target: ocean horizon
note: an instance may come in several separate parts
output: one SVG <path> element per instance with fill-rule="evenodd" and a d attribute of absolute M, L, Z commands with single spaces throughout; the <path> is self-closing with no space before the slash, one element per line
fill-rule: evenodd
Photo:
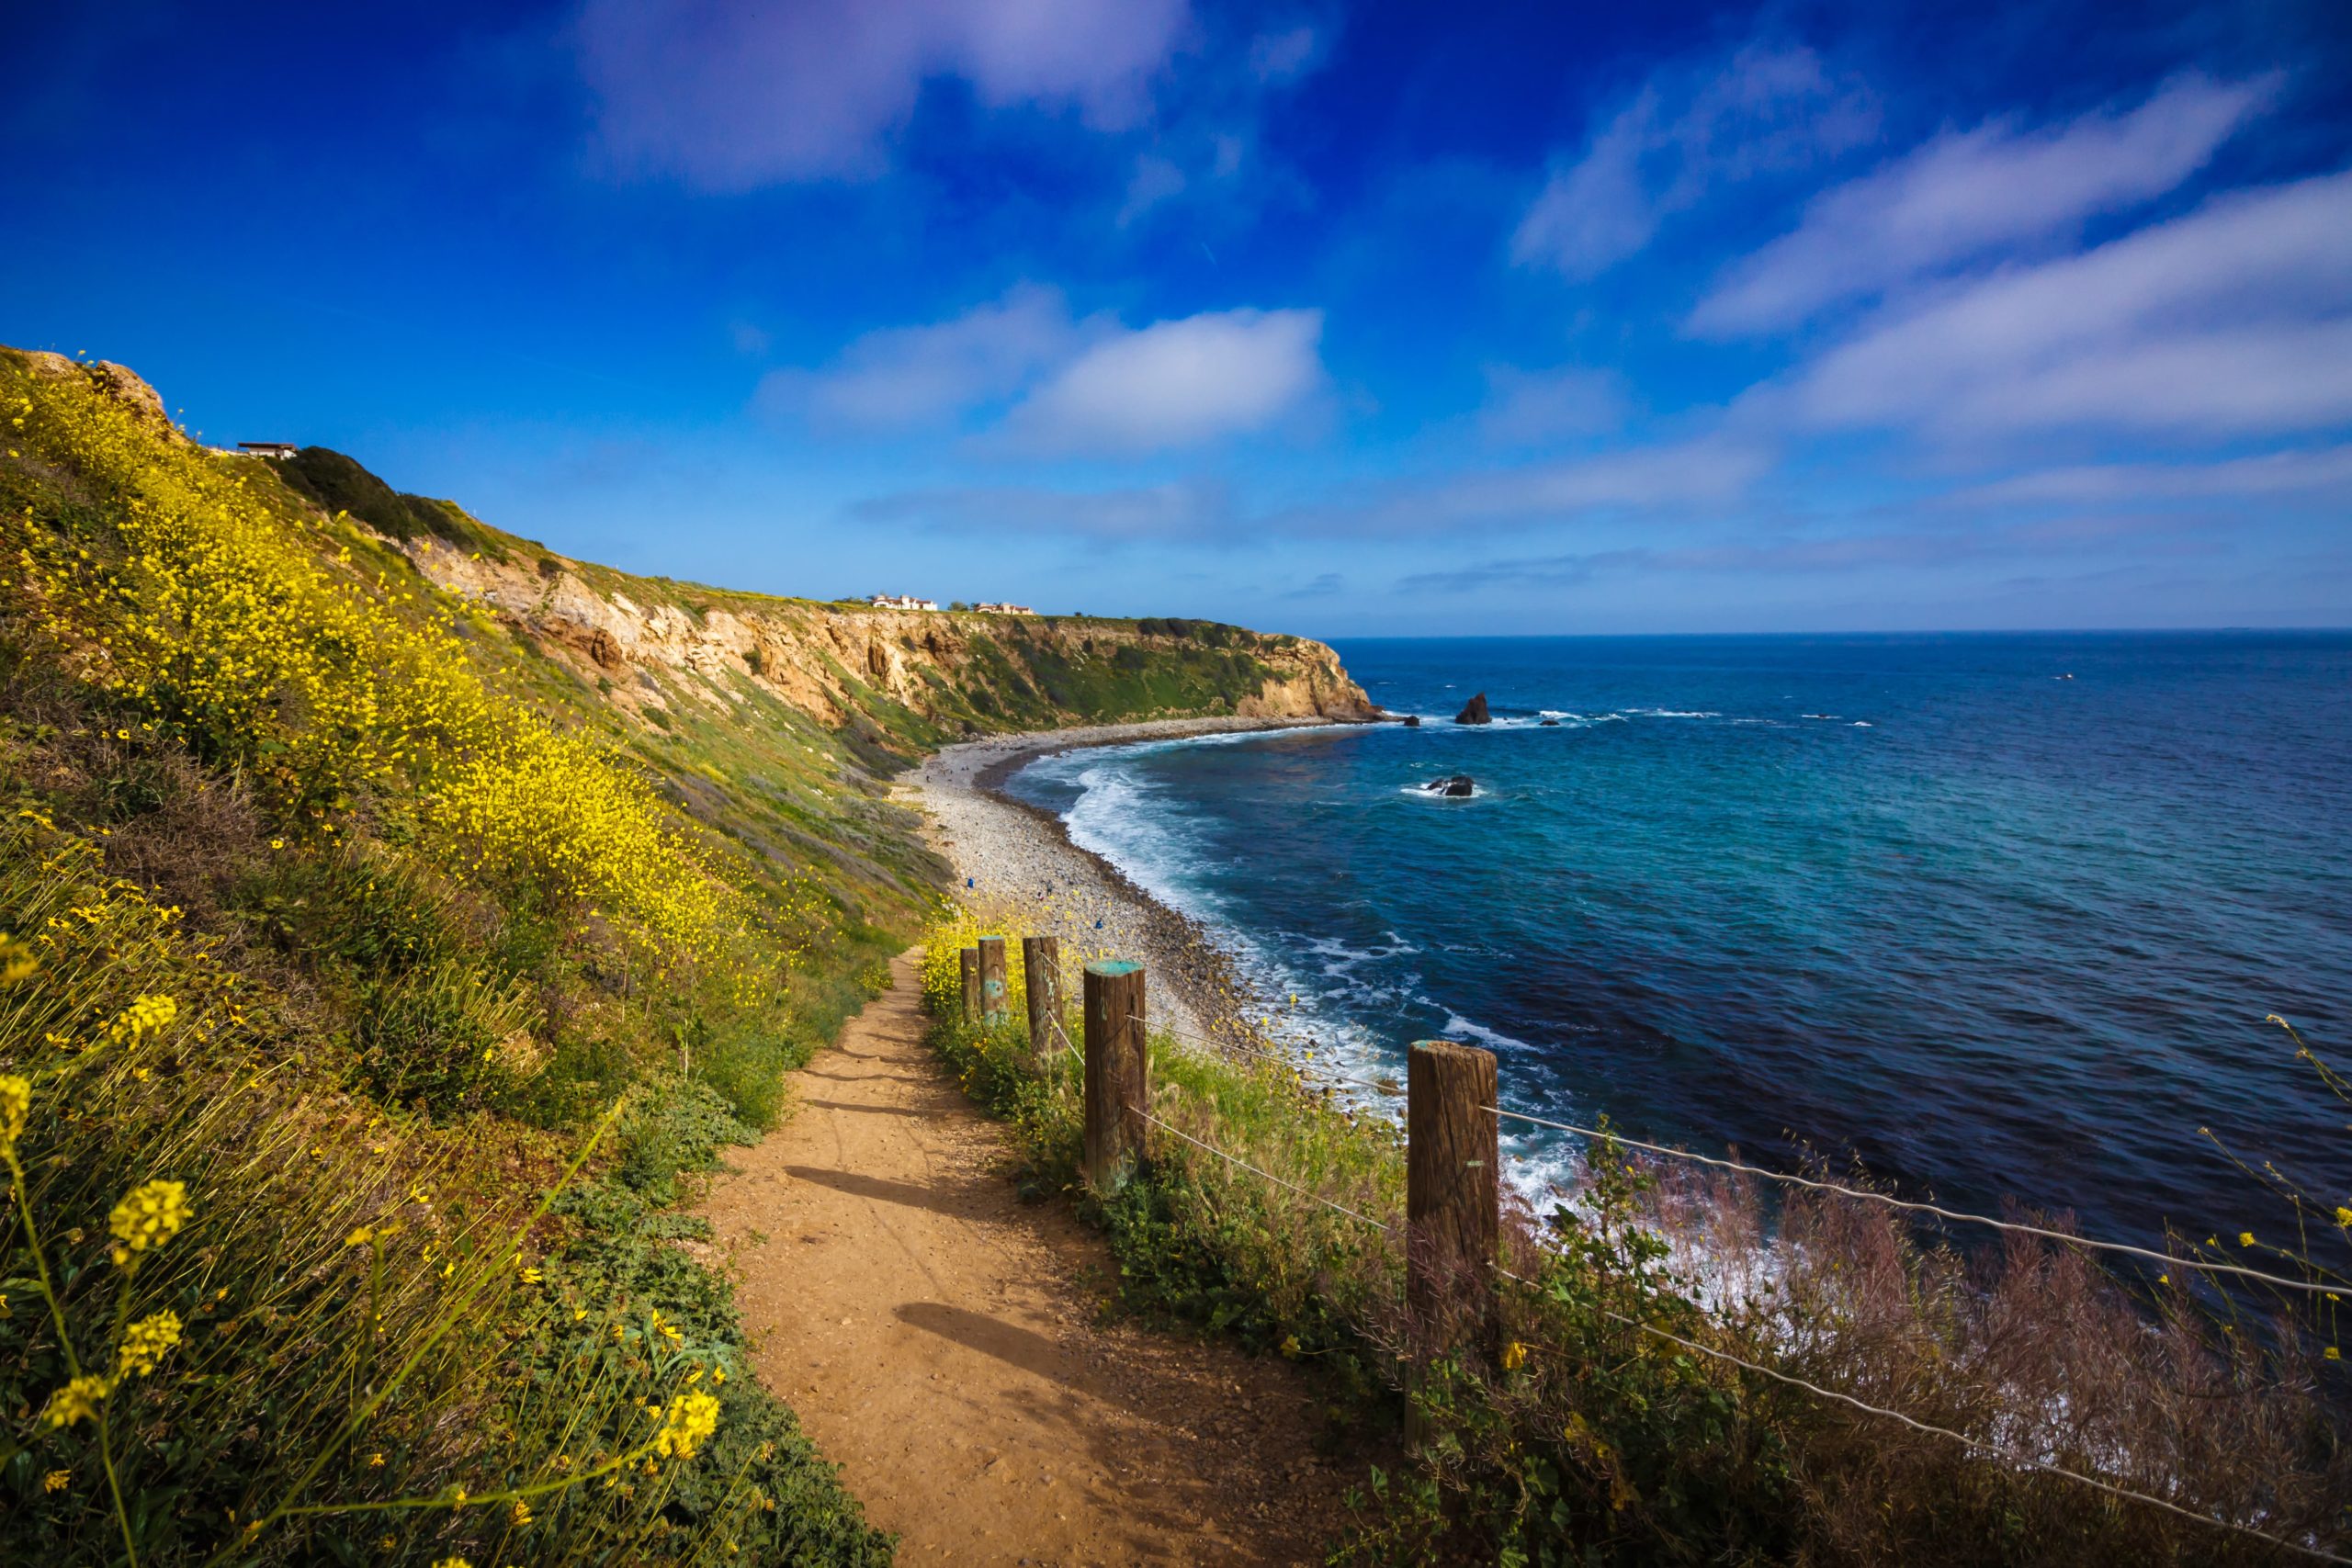
<path fill-rule="evenodd" d="M 2087 1232 L 2131 1241 L 2278 1227 L 2287 1210 L 2231 1160 L 2267 1161 L 2315 1194 L 2341 1188 L 2335 1103 L 2268 1014 L 2291 1019 L 2323 1058 L 2352 1024 L 2352 881 L 2335 851 L 2352 832 L 2352 630 L 2234 630 L 1340 638 L 1332 643 L 1374 702 L 1422 723 L 1148 742 L 1044 757 L 1008 784 L 1154 896 L 1211 928 L 1272 1003 L 1275 1032 L 1337 1071 L 1396 1071 L 1413 1038 L 1468 1039 L 1498 1051 L 1507 1108 L 1716 1153 L 1737 1148 L 1783 1168 L 1810 1158 L 1985 1213 L 2010 1203 L 2075 1217 Z M 1512 1183 L 1538 1201 L 1574 1180 L 1578 1140 L 1533 1129 L 1505 1140 Z M 1459 773 L 1476 781 L 1472 798 L 1434 798 L 1420 786 Z M 1453 716 L 1482 691 L 1496 722 L 1461 727 Z"/>

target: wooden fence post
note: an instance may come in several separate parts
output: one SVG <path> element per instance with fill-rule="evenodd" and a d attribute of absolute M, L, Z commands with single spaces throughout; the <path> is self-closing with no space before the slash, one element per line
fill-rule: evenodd
<path fill-rule="evenodd" d="M 1062 1013 L 1058 987 L 1058 938 L 1046 935 L 1023 937 L 1022 946 L 1025 1004 L 1032 1053 L 1042 1061 L 1051 1050 L 1053 1029 L 1060 1023 Z"/>
<path fill-rule="evenodd" d="M 1422 1041 L 1409 1047 L 1408 1089 L 1408 1307 L 1434 1349 L 1454 1340 L 1464 1329 L 1490 1349 L 1497 1327 L 1497 1277 L 1499 1240 L 1498 1122 L 1488 1108 L 1497 1106 L 1498 1064 L 1491 1051 L 1445 1041 Z"/>
<path fill-rule="evenodd" d="M 983 936 L 978 942 L 980 1008 L 982 1022 L 991 1025 L 1002 1022 L 1008 1015 L 1008 989 L 1005 943 L 1002 936 Z"/>
<path fill-rule="evenodd" d="M 979 984 L 978 950 L 975 947 L 964 947 L 960 952 L 963 1017 L 967 1022 L 977 1020 L 979 1013 Z"/>
<path fill-rule="evenodd" d="M 1083 978 L 1084 1086 L 1083 1173 L 1090 1185 L 1105 1191 L 1117 1184 L 1143 1147 L 1143 1111 L 1148 1097 L 1147 1038 L 1145 1023 L 1146 977 L 1141 964 L 1118 959 L 1087 964 Z"/>

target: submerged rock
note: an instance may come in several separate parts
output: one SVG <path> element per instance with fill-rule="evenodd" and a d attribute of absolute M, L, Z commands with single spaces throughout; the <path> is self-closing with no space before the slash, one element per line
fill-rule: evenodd
<path fill-rule="evenodd" d="M 1560 721 L 1555 718 L 1546 718 L 1541 719 L 1539 727 L 1549 728 L 1558 727 Z"/>
<path fill-rule="evenodd" d="M 1419 728 L 1420 724 L 1419 715 L 1407 715 L 1402 718 L 1402 723 L 1405 728 Z"/>
<path fill-rule="evenodd" d="M 1474 695 L 1456 716 L 1454 720 L 1456 724 L 1476 725 L 1490 724 L 1492 720 L 1485 694 L 1481 692 Z"/>
<path fill-rule="evenodd" d="M 1430 782 L 1420 786 L 1423 792 L 1453 798 L 1468 798 L 1476 794 L 1475 781 L 1468 775 L 1453 775 L 1448 777 Z"/>

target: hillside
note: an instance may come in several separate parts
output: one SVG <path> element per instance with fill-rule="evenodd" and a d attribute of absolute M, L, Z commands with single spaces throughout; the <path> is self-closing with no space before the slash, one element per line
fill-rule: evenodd
<path fill-rule="evenodd" d="M 888 1550 L 747 1365 L 727 1281 L 691 1260 L 707 1230 L 677 1208 L 694 1173 L 776 1114 L 780 1078 L 884 982 L 882 965 L 936 906 L 942 874 L 883 778 L 940 740 L 978 731 L 1191 714 L 1369 716 L 1369 704 L 1321 645 L 1201 623 L 888 613 L 642 579 L 561 558 L 313 448 L 281 466 L 194 446 L 130 371 L 0 350 L 0 1134 L 16 1222 L 0 1248 L 0 1556 L 28 1561 L 202 1560 L 231 1547 L 246 1562 L 881 1561 Z"/>

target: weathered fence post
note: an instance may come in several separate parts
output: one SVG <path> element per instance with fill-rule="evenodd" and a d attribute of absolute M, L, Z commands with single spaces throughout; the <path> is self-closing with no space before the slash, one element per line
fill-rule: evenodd
<path fill-rule="evenodd" d="M 964 947 L 960 952 L 963 1017 L 967 1022 L 974 1021 L 979 1016 L 979 982 L 978 950 L 975 947 Z"/>
<path fill-rule="evenodd" d="M 1004 939 L 1000 936 L 983 936 L 978 942 L 980 1009 L 982 1022 L 992 1025 L 1003 1022 L 1008 1014 L 1008 988 Z"/>
<path fill-rule="evenodd" d="M 1061 1019 L 1061 999 L 1058 994 L 1058 944 L 1057 936 L 1025 936 L 1021 945 L 1027 1021 L 1032 1053 L 1042 1061 L 1051 1049 L 1053 1030 Z"/>
<path fill-rule="evenodd" d="M 1422 1041 L 1409 1047 L 1408 1089 L 1408 1307 L 1419 1328 L 1437 1348 L 1465 1330 L 1481 1344 L 1490 1345 L 1496 1329 L 1499 1220 L 1498 1123 L 1488 1109 L 1497 1105 L 1498 1065 L 1491 1051 L 1445 1041 Z"/>
<path fill-rule="evenodd" d="M 1140 964 L 1107 959 L 1086 964 L 1083 980 L 1084 1086 L 1083 1173 L 1089 1184 L 1102 1190 L 1116 1185 L 1143 1147 L 1143 1110 L 1148 1096 L 1145 975 Z"/>

